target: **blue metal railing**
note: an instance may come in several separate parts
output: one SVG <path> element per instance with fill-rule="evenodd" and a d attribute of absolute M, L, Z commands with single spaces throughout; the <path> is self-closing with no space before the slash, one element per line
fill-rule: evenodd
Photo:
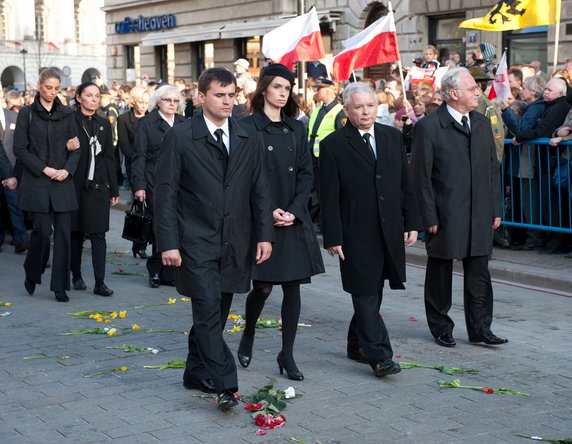
<path fill-rule="evenodd" d="M 528 140 L 517 146 L 513 145 L 511 139 L 505 139 L 505 154 L 501 167 L 501 180 L 503 192 L 510 186 L 510 192 L 505 194 L 506 198 L 503 201 L 502 226 L 529 228 L 572 234 L 572 191 L 570 170 L 572 158 L 572 141 L 562 143 L 557 146 L 549 146 L 550 139 L 540 139 Z"/>

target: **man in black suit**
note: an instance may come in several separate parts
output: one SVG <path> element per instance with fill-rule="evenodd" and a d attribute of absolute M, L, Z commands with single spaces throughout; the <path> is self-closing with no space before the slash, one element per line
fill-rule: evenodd
<path fill-rule="evenodd" d="M 353 83 L 344 90 L 344 110 L 349 120 L 347 124 L 324 139 L 320 144 L 320 182 L 324 227 L 324 246 L 331 255 L 339 255 L 343 288 L 352 295 L 354 314 L 349 326 L 348 339 L 348 358 L 369 363 L 377 377 L 398 373 L 401 369 L 392 359 L 393 354 L 386 328 L 379 312 L 381 303 L 384 280 L 389 278 L 391 289 L 403 289 L 405 280 L 405 245 L 409 246 L 416 242 L 419 223 L 413 188 L 409 178 L 407 161 L 400 132 L 396 129 L 375 123 L 378 107 L 376 93 L 366 83 Z"/>
<path fill-rule="evenodd" d="M 442 79 L 441 94 L 445 101 L 437 111 L 422 119 L 415 125 L 412 146 L 412 174 L 423 223 L 426 228 L 426 246 L 428 257 L 425 284 L 425 309 L 430 330 L 438 345 L 449 347 L 457 345 L 452 335 L 454 323 L 448 315 L 452 302 L 452 268 L 454 259 L 462 259 L 464 271 L 464 297 L 465 319 L 470 341 L 491 344 L 501 344 L 508 341 L 491 333 L 493 298 L 491 280 L 488 268 L 488 258 L 492 251 L 493 230 L 500 226 L 501 202 L 499 166 L 496 155 L 494 139 L 488 119 L 476 111 L 482 91 L 466 68 L 456 68 L 448 71 Z"/>
<path fill-rule="evenodd" d="M 223 338 L 222 332 L 227 319 L 234 292 L 244 293 L 250 290 L 250 272 L 254 262 L 262 264 L 270 255 L 274 233 L 269 189 L 262 163 L 262 141 L 256 133 L 250 133 L 230 116 L 236 89 L 236 81 L 232 73 L 222 68 L 212 68 L 203 72 L 197 82 L 203 111 L 198 111 L 193 118 L 176 126 L 166 134 L 160 154 L 155 184 L 155 225 L 157 245 L 164 265 L 176 267 L 176 283 L 178 292 L 191 298 L 193 314 L 193 326 L 189 334 L 189 351 L 183 381 L 185 387 L 218 393 L 218 409 L 225 411 L 237 404 L 234 394 L 238 388 L 236 366 L 233 356 Z"/>

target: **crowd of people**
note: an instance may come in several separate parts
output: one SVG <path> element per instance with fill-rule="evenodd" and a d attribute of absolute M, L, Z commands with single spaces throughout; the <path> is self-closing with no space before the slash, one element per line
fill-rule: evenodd
<path fill-rule="evenodd" d="M 393 289 L 405 288 L 405 247 L 414 244 L 423 231 L 428 255 L 424 302 L 431 333 L 439 346 L 455 347 L 451 309 L 452 260 L 463 260 L 466 323 L 470 341 L 498 345 L 508 341 L 491 332 L 493 295 L 488 266 L 494 230 L 500 226 L 503 193 L 523 193 L 523 223 L 544 224 L 547 196 L 565 191 L 544 186 L 543 177 L 552 166 L 529 139 L 548 138 L 559 156 L 570 152 L 558 145 L 572 138 L 572 115 L 570 111 L 572 59 L 549 79 L 538 62 L 510 67 L 512 98 L 492 102 L 485 97 L 495 70 L 487 45 L 464 68 L 460 54 L 440 54 L 433 45 L 426 48 L 419 65 L 426 69 L 448 66 L 438 89 L 431 79 L 402 83 L 400 71 L 392 68 L 387 79 L 357 79 L 340 85 L 330 79 L 320 62 L 309 62 L 307 90 L 295 92 L 295 75 L 282 64 L 267 64 L 255 78 L 246 59 L 237 59 L 233 72 L 224 68 L 205 69 L 195 84 L 178 78 L 173 85 L 144 79 L 142 86 L 103 85 L 100 78 L 62 91 L 59 71 L 48 67 L 40 71 L 36 94 L 6 92 L 1 118 L 0 172 L 15 253 L 26 253 L 24 288 L 32 296 L 51 262 L 50 289 L 59 303 L 69 301 L 68 290 L 86 290 L 81 259 L 84 240 L 90 240 L 95 294 L 109 298 L 114 292 L 105 284 L 106 235 L 111 207 L 118 203 L 120 187 L 131 188 L 134 200 L 152 216 L 153 236 L 150 253 L 146 244 L 132 243 L 133 256 L 147 260 L 149 287 L 172 286 L 191 299 L 194 314 L 183 386 L 219 395 L 218 406 L 223 411 L 235 406 L 238 383 L 235 361 L 221 334 L 231 306 L 233 293 L 247 293 L 245 327 L 236 358 L 243 368 L 252 364 L 256 322 L 275 286 L 282 287 L 282 348 L 276 359 L 280 372 L 297 381 L 305 378 L 295 362 L 293 351 L 301 304 L 301 286 L 325 271 L 316 234 L 323 233 L 323 245 L 330 255 L 339 255 L 343 289 L 351 294 L 354 312 L 348 328 L 347 357 L 370 365 L 377 378 L 398 373 L 385 323 L 379 315 L 385 279 Z M 505 246 L 551 253 L 569 248 L 570 239 L 559 233 L 531 229 L 496 239 Z"/>

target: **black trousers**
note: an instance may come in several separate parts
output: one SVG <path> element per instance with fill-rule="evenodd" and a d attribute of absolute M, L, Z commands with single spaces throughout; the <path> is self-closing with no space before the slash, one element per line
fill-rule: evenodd
<path fill-rule="evenodd" d="M 384 321 L 380 314 L 380 310 L 383 293 L 383 287 L 378 294 L 370 295 L 360 295 L 352 294 L 352 299 L 354 310 L 354 314 L 350 322 L 347 339 L 348 341 L 348 348 L 354 348 L 361 347 L 370 364 L 374 364 L 378 362 L 382 362 L 393 357 L 393 353 L 388 334 Z"/>
<path fill-rule="evenodd" d="M 70 266 L 71 212 L 52 212 L 48 213 L 33 213 L 33 229 L 31 233 L 27 255 L 24 264 L 26 278 L 37 284 L 41 284 L 41 277 L 46 267 L 49 255 L 50 245 L 50 237 L 53 224 L 54 232 L 53 263 L 51 269 L 51 276 L 50 291 L 57 291 L 70 290 L 70 284 L 69 274 Z"/>
<path fill-rule="evenodd" d="M 100 286 L 104 283 L 105 275 L 106 245 L 106 240 L 105 233 L 97 233 L 85 234 L 82 232 L 74 231 L 71 235 L 71 271 L 73 276 L 77 277 L 81 276 L 81 261 L 84 238 L 89 239 L 91 243 L 92 263 L 94 272 L 95 284 L 96 286 Z"/>
<path fill-rule="evenodd" d="M 188 353 L 184 379 L 188 381 L 199 380 L 205 377 L 211 377 L 214 383 L 216 391 L 219 394 L 229 390 L 234 392 L 238 390 L 237 372 L 235 360 L 223 337 L 223 328 L 226 323 L 232 302 L 233 294 L 221 291 L 220 278 L 220 261 L 208 261 L 198 266 L 192 266 L 185 265 L 185 258 L 183 254 L 183 265 L 177 269 L 177 273 L 184 273 L 186 276 L 178 276 L 188 290 L 186 295 L 191 298 L 193 314 L 193 325 L 188 336 Z"/>
<path fill-rule="evenodd" d="M 482 335 L 490 333 L 493 311 L 493 294 L 490 274 L 488 268 L 488 256 L 463 257 L 464 281 L 464 301 L 465 319 L 469 340 L 478 340 Z M 454 323 L 448 314 L 452 304 L 452 282 L 453 260 L 428 257 L 424 290 L 426 315 L 431 333 L 435 337 L 445 333 L 452 333 Z"/>

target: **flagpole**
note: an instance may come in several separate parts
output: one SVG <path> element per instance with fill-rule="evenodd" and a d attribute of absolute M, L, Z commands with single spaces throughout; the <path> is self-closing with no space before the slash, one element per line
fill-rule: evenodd
<path fill-rule="evenodd" d="M 559 38 L 560 29 L 561 7 L 561 2 L 562 1 L 558 0 L 556 2 L 556 27 L 554 57 L 553 67 L 554 73 L 557 69 L 558 58 Z"/>
<path fill-rule="evenodd" d="M 401 61 L 401 57 L 399 47 L 397 44 L 397 52 L 399 56 L 398 63 L 398 65 L 402 87 L 402 91 L 403 99 L 406 99 L 406 95 L 404 78 L 402 65 Z M 394 12 L 391 1 L 389 1 L 388 4 L 388 10 L 394 13 Z"/>
<path fill-rule="evenodd" d="M 356 81 L 355 73 L 352 69 L 353 82 L 355 83 Z"/>
<path fill-rule="evenodd" d="M 305 62 L 297 62 L 298 79 L 298 88 L 302 90 L 304 100 L 307 104 L 307 89 L 304 81 L 305 73 Z M 297 5 L 298 6 L 297 10 L 298 16 L 305 14 L 305 0 L 298 0 Z"/>

